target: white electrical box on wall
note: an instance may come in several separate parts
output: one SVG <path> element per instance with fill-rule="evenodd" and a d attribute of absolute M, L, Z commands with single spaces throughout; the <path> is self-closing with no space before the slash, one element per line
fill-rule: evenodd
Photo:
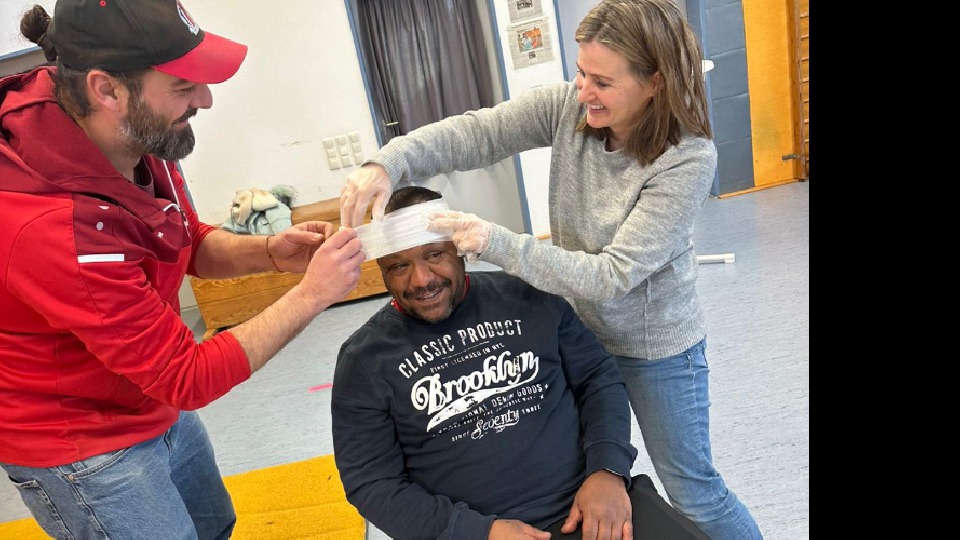
<path fill-rule="evenodd" d="M 325 156 L 330 170 L 335 170 L 341 168 L 341 164 L 339 159 L 339 155 L 336 147 L 335 138 L 330 137 L 322 140 Z"/>
<path fill-rule="evenodd" d="M 348 139 L 353 159 L 356 165 L 361 165 L 363 162 L 363 158 L 361 144 L 359 136 L 359 132 L 350 132 L 348 135 Z"/>

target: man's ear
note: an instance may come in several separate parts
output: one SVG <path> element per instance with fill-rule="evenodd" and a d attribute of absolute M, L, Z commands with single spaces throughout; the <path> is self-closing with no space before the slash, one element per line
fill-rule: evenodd
<path fill-rule="evenodd" d="M 128 88 L 113 76 L 101 70 L 93 69 L 88 72 L 86 78 L 86 86 L 91 106 L 95 110 L 106 110 L 121 113 L 125 112 L 130 93 Z"/>

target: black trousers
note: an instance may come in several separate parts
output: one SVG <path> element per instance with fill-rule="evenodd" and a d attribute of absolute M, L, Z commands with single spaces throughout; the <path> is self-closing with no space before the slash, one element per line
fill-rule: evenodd
<path fill-rule="evenodd" d="M 632 505 L 632 516 L 635 540 L 709 540 L 708 536 L 699 530 L 694 523 L 684 516 L 659 495 L 651 479 L 646 475 L 640 474 L 632 478 L 632 486 L 628 492 Z M 544 529 L 552 534 L 552 539 L 564 539 L 577 540 L 581 539 L 582 532 L 580 528 L 570 534 L 563 534 L 559 531 L 566 519 L 562 518 Z"/>

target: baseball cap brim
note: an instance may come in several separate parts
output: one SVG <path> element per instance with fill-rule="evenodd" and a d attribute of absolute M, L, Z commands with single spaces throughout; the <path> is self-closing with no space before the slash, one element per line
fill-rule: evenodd
<path fill-rule="evenodd" d="M 209 84 L 221 83 L 233 76 L 238 70 L 247 53 L 247 46 L 208 32 L 204 32 L 204 39 L 194 48 L 179 58 L 152 67 L 158 71 L 172 75 L 194 83 Z"/>

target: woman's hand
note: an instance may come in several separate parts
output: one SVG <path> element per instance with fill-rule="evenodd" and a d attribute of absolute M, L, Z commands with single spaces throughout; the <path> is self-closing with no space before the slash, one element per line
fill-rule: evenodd
<path fill-rule="evenodd" d="M 342 226 L 354 228 L 363 224 L 366 211 L 372 200 L 372 221 L 379 221 L 383 219 L 384 211 L 392 191 L 392 184 L 386 170 L 380 165 L 373 163 L 368 163 L 348 175 L 342 189 L 340 202 Z"/>
<path fill-rule="evenodd" d="M 480 218 L 474 214 L 452 211 L 430 213 L 427 230 L 451 236 L 458 251 L 458 255 L 465 256 L 468 262 L 476 262 L 477 258 L 488 246 L 492 227 L 491 223 Z"/>

